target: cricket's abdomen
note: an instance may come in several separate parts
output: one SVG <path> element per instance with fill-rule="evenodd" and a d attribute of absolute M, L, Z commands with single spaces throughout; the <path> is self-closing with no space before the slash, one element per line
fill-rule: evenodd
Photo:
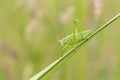
<path fill-rule="evenodd" d="M 91 30 L 86 30 L 88 31 L 83 31 L 77 34 L 76 39 L 75 36 L 73 34 L 69 35 L 61 40 L 59 41 L 60 45 L 64 46 L 65 45 L 72 45 L 78 43 L 83 40 L 86 39 L 86 38 L 89 34 L 90 36 Z"/>

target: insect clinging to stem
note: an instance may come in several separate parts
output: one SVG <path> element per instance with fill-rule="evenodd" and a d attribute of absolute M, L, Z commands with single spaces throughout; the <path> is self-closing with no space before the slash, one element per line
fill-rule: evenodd
<path fill-rule="evenodd" d="M 80 31 L 79 26 L 80 28 L 79 21 L 80 20 L 74 19 L 73 22 L 75 27 L 74 28 L 74 33 L 73 33 L 58 41 L 62 48 L 62 54 L 63 56 L 63 52 L 68 46 L 76 44 L 86 39 L 87 39 L 87 38 L 91 33 L 92 31 L 91 30 L 87 30 L 81 31 L 83 30 Z M 77 31 L 79 30 L 80 32 Z"/>

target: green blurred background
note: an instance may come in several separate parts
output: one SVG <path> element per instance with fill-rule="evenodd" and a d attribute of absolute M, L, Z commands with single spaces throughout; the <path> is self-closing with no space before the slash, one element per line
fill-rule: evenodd
<path fill-rule="evenodd" d="M 59 57 L 61 53 L 60 50 L 60 46 L 57 41 L 68 35 L 72 33 L 74 28 L 72 20 L 76 18 L 80 20 L 81 24 L 85 26 L 85 29 L 95 29 L 106 22 L 118 13 L 120 12 L 120 0 L 0 0 L 0 80 L 28 80 L 32 76 L 46 67 Z M 110 25 L 100 33 L 83 46 L 81 48 L 79 51 L 62 65 L 54 72 L 50 75 L 48 80 L 120 80 L 120 35 L 119 37 L 120 31 L 120 19 Z"/>

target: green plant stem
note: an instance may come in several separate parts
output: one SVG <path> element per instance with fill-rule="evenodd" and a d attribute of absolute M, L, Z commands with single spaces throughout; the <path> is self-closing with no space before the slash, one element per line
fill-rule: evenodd
<path fill-rule="evenodd" d="M 92 33 L 90 34 L 92 35 L 90 35 L 84 40 L 78 44 L 73 48 L 71 49 L 67 52 L 61 57 L 59 58 L 51 64 L 44 69 L 40 72 L 36 74 L 36 75 L 29 79 L 30 80 L 36 80 L 40 79 L 54 68 L 59 64 L 61 63 L 71 55 L 73 55 L 71 54 L 80 48 L 80 46 L 81 46 L 86 42 L 96 35 L 98 33 L 105 28 L 110 24 L 120 17 L 120 13 L 118 14 L 106 23 L 104 25 L 97 29 Z"/>

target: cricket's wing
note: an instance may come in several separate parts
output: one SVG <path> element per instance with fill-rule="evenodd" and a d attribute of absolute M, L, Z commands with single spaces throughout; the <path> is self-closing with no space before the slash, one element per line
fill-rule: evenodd
<path fill-rule="evenodd" d="M 85 30 L 87 31 L 83 31 L 77 34 L 79 35 L 77 36 L 78 38 L 78 42 L 79 42 L 87 38 L 92 32 L 92 30 Z M 81 35 L 82 35 L 82 36 L 81 37 Z"/>

